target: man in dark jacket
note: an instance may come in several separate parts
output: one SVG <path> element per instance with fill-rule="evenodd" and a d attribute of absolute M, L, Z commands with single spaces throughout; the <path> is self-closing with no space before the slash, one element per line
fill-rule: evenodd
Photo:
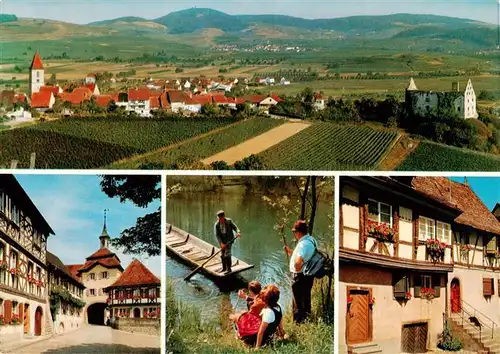
<path fill-rule="evenodd" d="M 232 243 L 230 242 L 234 237 L 235 232 L 239 238 L 240 236 L 240 232 L 238 228 L 231 219 L 225 217 L 224 211 L 220 210 L 217 214 L 218 219 L 214 226 L 214 233 L 220 246 L 222 250 L 221 255 L 222 268 L 217 271 L 220 272 L 225 272 L 226 274 L 231 273 L 231 262 L 232 264 L 231 251 Z"/>

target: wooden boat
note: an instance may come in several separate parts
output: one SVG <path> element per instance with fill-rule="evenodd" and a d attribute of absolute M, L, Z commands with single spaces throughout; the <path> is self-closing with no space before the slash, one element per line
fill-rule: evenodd
<path fill-rule="evenodd" d="M 166 247 L 169 252 L 180 259 L 187 264 L 195 268 L 204 263 L 208 258 L 220 249 L 204 241 L 172 225 L 167 224 Z M 232 259 L 232 272 L 226 274 L 218 271 L 222 266 L 221 260 L 218 254 L 199 271 L 210 277 L 221 279 L 226 278 L 255 267 L 233 256 Z"/>

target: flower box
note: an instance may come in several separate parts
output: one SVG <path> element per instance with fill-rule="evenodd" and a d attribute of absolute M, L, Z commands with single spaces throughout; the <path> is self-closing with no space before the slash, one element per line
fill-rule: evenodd
<path fill-rule="evenodd" d="M 430 300 L 434 299 L 434 289 L 430 288 L 421 288 L 421 298 L 424 298 L 430 301 Z"/>
<path fill-rule="evenodd" d="M 353 301 L 353 299 L 350 295 L 347 299 L 347 310 L 349 311 L 350 308 Z"/>
<path fill-rule="evenodd" d="M 370 297 L 369 301 L 369 305 L 372 306 L 375 304 L 375 297 Z"/>
<path fill-rule="evenodd" d="M 461 245 L 460 248 L 460 253 L 462 257 L 463 258 L 467 258 L 469 253 L 472 249 L 472 245 L 468 244 L 464 245 Z"/>
<path fill-rule="evenodd" d="M 405 298 L 406 300 L 410 300 L 412 297 L 411 293 L 410 292 L 406 292 L 405 294 Z"/>
<path fill-rule="evenodd" d="M 431 259 L 434 262 L 443 261 L 446 248 L 450 248 L 450 246 L 436 239 L 428 239 L 426 242 L 426 247 L 428 255 Z"/>
<path fill-rule="evenodd" d="M 369 221 L 368 224 L 368 234 L 376 239 L 377 241 L 382 242 L 387 242 L 394 243 L 394 232 L 392 228 L 390 227 L 385 223 L 379 223 L 371 221 Z"/>
<path fill-rule="evenodd" d="M 9 273 L 12 274 L 18 274 L 19 270 L 16 268 L 11 268 L 10 270 L 9 268 Z"/>

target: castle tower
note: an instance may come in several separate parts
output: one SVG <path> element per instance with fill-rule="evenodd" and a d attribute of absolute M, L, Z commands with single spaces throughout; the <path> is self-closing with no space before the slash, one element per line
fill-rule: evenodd
<path fill-rule="evenodd" d="M 39 92 L 41 87 L 45 85 L 44 74 L 45 74 L 44 69 L 43 63 L 39 54 L 37 50 L 34 56 L 30 69 L 29 81 L 30 87 L 30 97 L 34 93 Z"/>
<path fill-rule="evenodd" d="M 107 231 L 107 227 L 106 223 L 107 219 L 107 214 L 106 214 L 108 210 L 106 208 L 104 211 L 104 223 L 102 232 L 99 238 L 100 240 L 100 247 L 101 249 L 106 248 L 106 250 L 109 246 L 110 237 Z"/>

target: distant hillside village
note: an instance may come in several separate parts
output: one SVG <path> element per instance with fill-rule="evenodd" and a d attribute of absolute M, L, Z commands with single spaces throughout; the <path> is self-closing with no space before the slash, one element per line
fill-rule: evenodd
<path fill-rule="evenodd" d="M 6 117 L 18 121 L 31 120 L 33 114 L 54 112 L 57 105 L 62 116 L 72 116 L 78 108 L 88 104 L 107 111 L 123 110 L 145 118 L 154 116 L 155 112 L 162 111 L 188 115 L 202 113 L 202 107 L 209 105 L 219 106 L 234 111 L 250 107 L 253 111 L 269 114 L 271 108 L 285 101 L 276 94 L 258 95 L 245 94 L 249 89 L 249 82 L 248 78 L 223 80 L 200 77 L 192 79 L 163 80 L 150 78 L 143 81 L 141 85 L 123 91 L 102 93 L 98 86 L 98 74 L 88 74 L 77 85 L 71 84 L 63 88 L 57 84 L 51 85 L 46 84 L 44 64 L 40 55 L 36 52 L 31 63 L 28 94 L 5 91 L 0 92 L 0 105 L 11 108 L 6 112 Z M 424 115 L 449 100 L 458 116 L 465 119 L 478 117 L 476 95 L 470 79 L 464 91 L 460 91 L 459 83 L 454 83 L 451 92 L 438 92 L 419 90 L 412 78 L 406 91 L 405 100 L 408 108 L 417 114 Z M 279 81 L 271 77 L 256 78 L 254 84 L 271 87 L 275 85 L 289 85 L 290 81 L 283 77 Z M 312 98 L 313 110 L 320 111 L 327 107 L 327 100 L 321 93 L 315 92 Z M 109 78 L 109 82 L 116 83 L 115 78 Z"/>

